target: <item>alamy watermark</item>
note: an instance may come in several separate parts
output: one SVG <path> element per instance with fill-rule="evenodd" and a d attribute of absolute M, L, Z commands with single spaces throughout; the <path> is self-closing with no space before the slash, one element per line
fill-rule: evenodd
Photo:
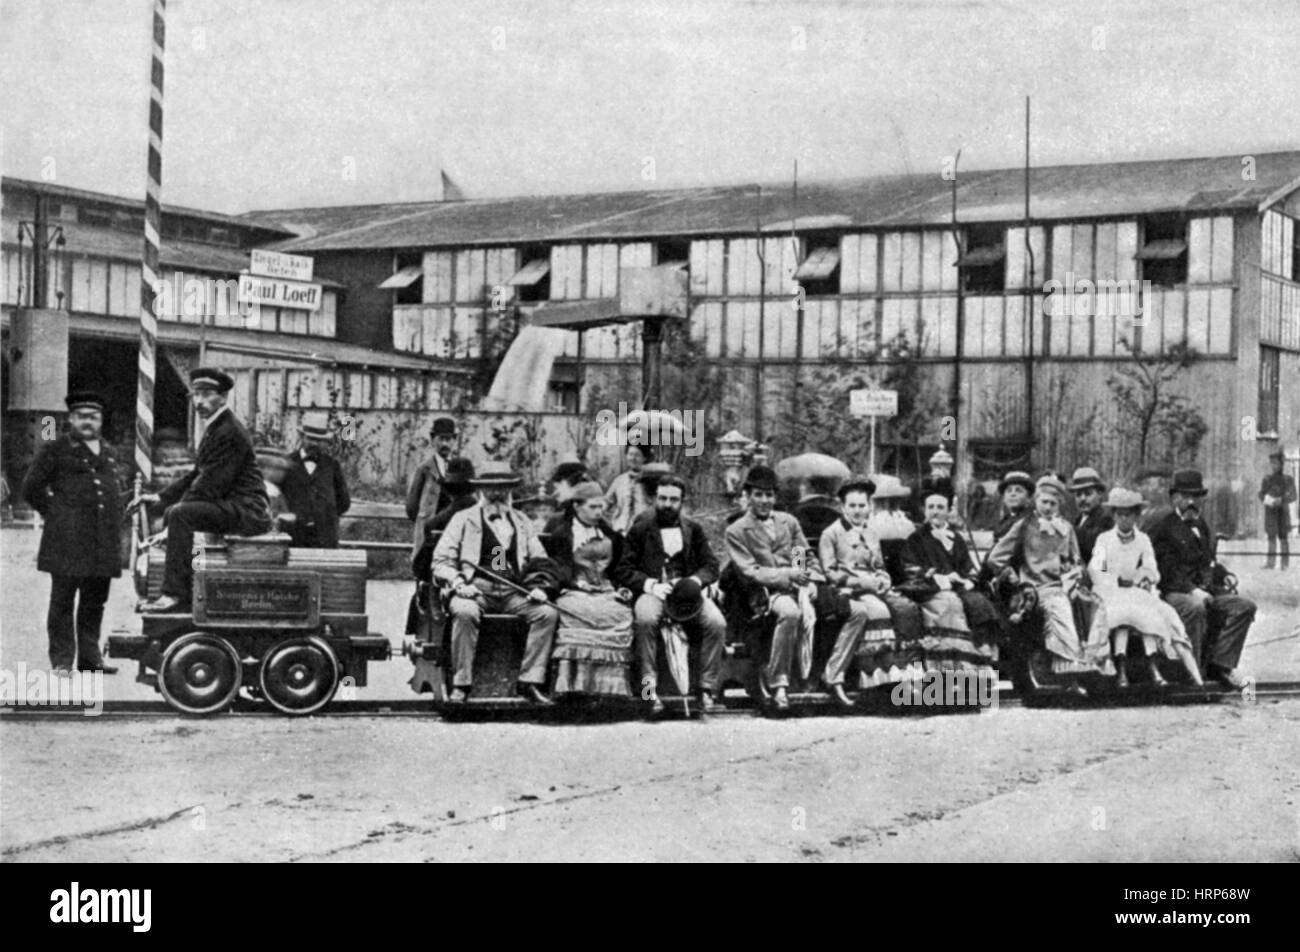
<path fill-rule="evenodd" d="M 1086 317 L 1095 315 L 1128 318 L 1136 325 L 1143 323 L 1144 303 L 1152 293 L 1150 281 L 1133 279 L 1118 280 L 1079 278 L 1072 272 L 1067 272 L 1064 282 L 1052 278 L 1044 284 L 1043 314 L 1055 317 Z"/>
<path fill-rule="evenodd" d="M 891 693 L 891 701 L 895 706 L 910 707 L 963 707 L 996 710 L 998 706 L 997 676 L 989 671 L 967 670 L 949 670 L 928 670 L 917 678 L 903 681 L 895 685 Z"/>
<path fill-rule="evenodd" d="M 0 669 L 0 706 L 27 707 L 37 706 L 50 707 L 84 707 L 83 716 L 97 716 L 102 713 L 104 693 L 103 675 L 102 671 L 83 671 L 58 673 L 40 668 L 29 669 L 24 662 L 19 662 L 16 670 Z"/>

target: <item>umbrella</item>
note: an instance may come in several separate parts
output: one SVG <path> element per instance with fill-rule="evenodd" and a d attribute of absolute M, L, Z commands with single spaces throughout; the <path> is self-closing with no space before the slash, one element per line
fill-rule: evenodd
<path fill-rule="evenodd" d="M 843 461 L 825 454 L 809 452 L 781 460 L 775 467 L 778 479 L 782 484 L 805 483 L 809 478 L 820 477 L 832 479 L 842 482 L 850 477 L 851 471 Z"/>
<path fill-rule="evenodd" d="M 665 646 L 670 674 L 677 686 L 679 693 L 684 697 L 689 695 L 690 686 L 689 675 L 689 643 L 683 627 L 678 623 L 666 620 L 663 624 L 661 630 Z"/>

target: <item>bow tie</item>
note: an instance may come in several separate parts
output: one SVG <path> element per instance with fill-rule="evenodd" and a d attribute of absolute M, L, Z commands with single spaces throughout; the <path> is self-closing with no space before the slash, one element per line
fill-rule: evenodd
<path fill-rule="evenodd" d="M 487 514 L 487 519 L 490 521 L 495 521 L 503 519 L 503 514 L 499 512 L 495 512 Z"/>

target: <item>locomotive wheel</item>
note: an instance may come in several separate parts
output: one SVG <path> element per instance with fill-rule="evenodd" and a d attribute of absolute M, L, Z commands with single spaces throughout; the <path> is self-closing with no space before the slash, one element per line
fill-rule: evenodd
<path fill-rule="evenodd" d="M 158 686 L 166 701 L 176 709 L 188 714 L 211 714 L 224 709 L 237 696 L 242 680 L 242 666 L 236 650 L 222 637 L 194 631 L 179 638 L 164 651 L 159 670 Z"/>
<path fill-rule="evenodd" d="M 302 715 L 313 713 L 325 705 L 333 696 L 339 683 L 340 667 L 335 653 L 328 643 L 317 637 L 290 638 L 275 645 L 266 653 L 260 668 L 259 680 L 262 695 L 271 706 L 285 714 Z"/>

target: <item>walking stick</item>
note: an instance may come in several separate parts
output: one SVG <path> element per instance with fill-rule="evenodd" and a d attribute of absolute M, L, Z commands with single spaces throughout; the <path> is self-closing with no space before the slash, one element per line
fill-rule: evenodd
<path fill-rule="evenodd" d="M 530 591 L 522 586 L 471 561 L 462 559 L 461 564 L 470 566 L 486 577 L 520 594 L 531 598 Z M 564 608 L 553 602 L 547 602 L 560 613 L 566 615 L 589 628 L 598 628 L 594 623 L 569 609 Z"/>

